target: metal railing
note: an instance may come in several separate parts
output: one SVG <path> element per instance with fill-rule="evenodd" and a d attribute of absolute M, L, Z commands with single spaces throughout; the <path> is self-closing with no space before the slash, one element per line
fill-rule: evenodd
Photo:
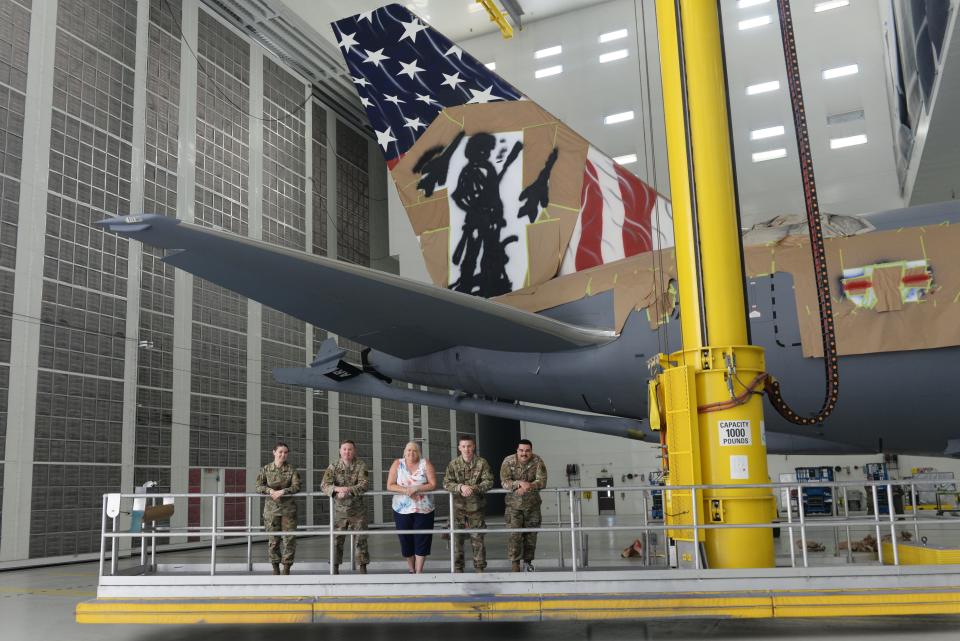
<path fill-rule="evenodd" d="M 328 500 L 329 519 L 326 524 L 301 526 L 294 530 L 267 533 L 262 526 L 253 524 L 255 499 L 263 499 L 264 495 L 245 493 L 219 494 L 180 493 L 150 494 L 104 494 L 101 529 L 100 576 L 104 576 L 109 544 L 109 575 L 118 573 L 119 542 L 123 539 L 140 540 L 140 572 L 157 572 L 157 539 L 177 537 L 210 537 L 209 575 L 217 574 L 218 540 L 242 539 L 246 546 L 246 570 L 253 571 L 253 540 L 274 536 L 329 537 L 328 573 L 333 574 L 336 536 L 346 536 L 351 556 L 355 550 L 353 537 L 404 534 L 445 534 L 449 536 L 449 571 L 455 571 L 455 539 L 456 535 L 529 533 L 556 534 L 559 552 L 558 567 L 575 573 L 586 567 L 587 550 L 586 539 L 591 532 L 633 532 L 643 541 L 643 564 L 648 565 L 651 535 L 655 533 L 665 536 L 672 530 L 692 530 L 696 542 L 706 530 L 756 528 L 788 531 L 790 566 L 797 567 L 796 541 L 799 536 L 802 567 L 809 567 L 808 534 L 811 530 L 833 529 L 836 555 L 840 552 L 840 531 L 844 531 L 848 561 L 854 560 L 851 528 L 866 528 L 875 532 L 876 562 L 883 564 L 882 531 L 889 531 L 892 549 L 892 565 L 900 565 L 897 531 L 910 529 L 919 543 L 921 526 L 947 524 L 960 528 L 960 519 L 922 518 L 917 503 L 917 481 L 835 481 L 825 482 L 672 486 L 571 487 L 542 489 L 541 496 L 555 494 L 556 520 L 536 528 L 455 528 L 454 495 L 442 489 L 424 493 L 437 496 L 446 495 L 450 517 L 445 527 L 429 530 L 397 530 L 391 527 L 356 530 L 335 529 L 335 497 L 317 493 L 301 493 L 295 496 L 308 498 L 322 497 Z M 702 519 L 704 491 L 749 488 L 787 489 L 796 492 L 797 501 L 788 500 L 785 520 L 778 518 L 756 523 L 705 523 Z M 155 527 L 134 532 L 119 532 L 121 514 L 108 518 L 107 507 L 109 497 L 122 502 L 137 499 L 209 499 L 210 511 L 207 526 Z M 584 492 L 640 493 L 641 523 L 627 525 L 584 525 L 579 507 Z M 690 523 L 670 524 L 651 520 L 648 507 L 652 504 L 654 493 L 663 493 L 663 506 L 667 506 L 667 494 L 692 493 Z M 834 508 L 830 515 L 813 517 L 804 509 L 804 488 L 831 488 Z M 850 514 L 846 491 L 851 487 L 870 490 L 874 514 L 860 517 Z M 244 499 L 246 525 L 225 525 L 220 523 L 219 510 L 230 499 Z M 910 511 L 895 511 L 894 488 L 902 488 L 909 501 Z M 373 497 L 394 496 L 393 492 L 371 491 L 363 495 Z M 570 564 L 566 563 L 564 538 L 569 538 Z M 694 554 L 694 568 L 701 569 L 700 554 Z M 842 498 L 842 515 L 836 510 L 838 493 Z M 491 490 L 488 494 L 505 494 L 506 490 Z M 885 498 L 877 489 L 885 488 Z M 887 514 L 881 514 L 885 502 Z"/>

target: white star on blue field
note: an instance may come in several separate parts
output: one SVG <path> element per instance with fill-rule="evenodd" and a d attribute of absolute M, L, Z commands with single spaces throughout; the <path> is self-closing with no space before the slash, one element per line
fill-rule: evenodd
<path fill-rule="evenodd" d="M 392 4 L 373 11 L 369 11 L 333 23 L 339 46 L 376 136 L 387 160 L 391 161 L 406 153 L 442 108 L 524 98 L 520 92 L 402 6 Z"/>

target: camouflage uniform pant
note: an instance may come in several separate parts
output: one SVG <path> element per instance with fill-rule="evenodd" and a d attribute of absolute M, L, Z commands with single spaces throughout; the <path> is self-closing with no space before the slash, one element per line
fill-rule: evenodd
<path fill-rule="evenodd" d="M 297 529 L 297 513 L 296 506 L 292 501 L 289 506 L 284 504 L 277 506 L 276 503 L 268 502 L 263 514 L 264 527 L 267 532 L 290 531 Z M 293 564 L 296 550 L 296 537 L 288 535 L 282 537 L 282 553 L 281 549 L 281 537 L 271 536 L 268 540 L 268 549 L 269 559 L 271 563 Z"/>
<path fill-rule="evenodd" d="M 345 513 L 335 512 L 335 529 L 340 530 L 354 530 L 359 531 L 367 529 L 367 519 L 366 514 L 356 515 L 350 515 Z M 366 535 L 355 535 L 356 561 L 358 565 L 367 565 L 369 562 L 369 555 Z M 344 543 L 346 536 L 336 536 L 334 564 L 338 565 L 342 562 Z"/>
<path fill-rule="evenodd" d="M 487 567 L 484 534 L 474 533 L 476 534 L 456 534 L 454 544 L 454 555 L 455 569 L 464 570 L 464 552 L 463 547 L 467 537 L 471 538 L 472 554 L 474 568 L 482 570 Z M 454 526 L 458 529 L 486 529 L 486 524 L 483 511 L 470 512 L 455 510 Z"/>
<path fill-rule="evenodd" d="M 537 538 L 537 532 L 508 534 L 507 555 L 510 561 L 522 561 L 530 562 L 534 561 Z M 505 510 L 505 524 L 507 528 L 534 528 L 541 526 L 541 512 L 539 506 L 522 509 L 514 508 L 507 506 Z"/>

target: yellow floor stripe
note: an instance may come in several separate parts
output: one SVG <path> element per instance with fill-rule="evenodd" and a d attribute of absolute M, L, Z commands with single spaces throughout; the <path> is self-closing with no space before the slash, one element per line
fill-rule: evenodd
<path fill-rule="evenodd" d="M 311 598 L 243 599 L 218 600 L 214 599 L 179 600 L 175 599 L 99 599 L 77 604 L 76 616 L 77 623 L 281 623 L 335 621 L 447 621 L 598 620 L 709 617 L 752 618 L 960 614 L 960 590 L 947 589 L 888 591 L 890 590 L 722 593 L 706 593 L 675 595 L 546 595 L 521 598 L 503 597 L 440 599 L 401 597 L 339 598 L 316 600 Z"/>

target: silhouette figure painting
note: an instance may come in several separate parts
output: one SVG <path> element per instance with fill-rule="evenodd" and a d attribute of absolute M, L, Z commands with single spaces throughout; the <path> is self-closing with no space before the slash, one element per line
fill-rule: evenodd
<path fill-rule="evenodd" d="M 465 146 L 466 163 L 458 175 L 456 187 L 450 198 L 465 214 L 460 237 L 451 256 L 452 263 L 459 266 L 460 277 L 448 287 L 456 291 L 487 297 L 497 296 L 514 290 L 506 269 L 508 260 L 506 246 L 518 240 L 517 234 L 501 239 L 501 233 L 506 223 L 500 189 L 502 179 L 512 163 L 517 159 L 523 146 L 520 141 L 516 141 L 498 172 L 490 157 L 498 145 L 495 135 L 481 133 L 470 137 Z"/>
<path fill-rule="evenodd" d="M 467 136 L 462 130 L 447 143 L 430 147 L 421 154 L 412 169 L 418 177 L 417 186 L 426 198 L 446 189 L 450 216 L 450 288 L 467 294 L 490 297 L 509 293 L 524 282 L 528 266 L 526 239 L 526 225 L 536 222 L 540 212 L 549 205 L 549 180 L 558 156 L 558 149 L 552 149 L 534 180 L 524 186 L 520 159 L 524 145 L 522 132 L 478 133 Z"/>

